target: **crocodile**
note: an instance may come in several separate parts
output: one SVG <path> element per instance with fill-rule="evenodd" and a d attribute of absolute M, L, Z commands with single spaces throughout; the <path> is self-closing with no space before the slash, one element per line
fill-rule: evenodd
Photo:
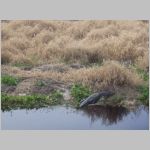
<path fill-rule="evenodd" d="M 108 91 L 101 91 L 103 92 L 95 93 L 91 95 L 85 99 L 84 99 L 81 101 L 79 106 L 80 108 L 86 106 L 90 104 L 94 104 L 98 102 L 98 100 L 102 97 L 108 97 L 114 95 L 114 92 Z"/>

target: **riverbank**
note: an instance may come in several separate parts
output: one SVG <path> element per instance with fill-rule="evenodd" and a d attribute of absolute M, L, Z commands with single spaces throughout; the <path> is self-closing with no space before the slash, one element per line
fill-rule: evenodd
<path fill-rule="evenodd" d="M 102 97 L 101 101 L 100 101 L 95 105 L 107 106 L 105 105 L 114 106 L 121 106 L 126 108 L 135 107 L 143 104 L 148 106 L 149 103 L 148 98 L 148 83 L 147 85 L 148 80 L 146 72 L 143 73 L 142 76 L 136 72 L 130 72 L 134 78 L 126 78 L 127 74 L 117 74 L 125 78 L 123 85 L 116 84 L 117 82 L 108 85 L 101 88 L 101 90 L 97 90 L 100 89 L 96 87 L 95 83 L 93 87 L 88 86 L 88 84 L 80 84 L 83 82 L 74 82 L 77 80 L 69 80 L 69 76 L 73 71 L 77 76 L 76 72 L 80 72 L 84 70 L 93 69 L 100 69 L 104 67 L 107 68 L 107 66 L 91 67 L 86 67 L 82 65 L 82 67 L 75 68 L 70 68 L 66 65 L 64 65 L 64 68 L 68 68 L 68 72 L 59 72 L 61 75 L 60 81 L 52 79 L 52 77 L 48 78 L 48 75 L 53 73 L 57 74 L 56 69 L 56 65 L 53 66 L 53 69 L 44 71 L 42 73 L 43 66 L 36 67 L 29 70 L 24 69 L 17 67 L 2 65 L 2 97 L 1 95 L 2 110 L 8 110 L 22 108 L 30 109 L 37 108 L 46 107 L 54 105 L 66 104 L 75 107 L 79 107 L 80 101 L 86 98 L 95 92 L 99 92 L 105 90 L 113 91 L 114 95 L 107 98 Z M 46 64 L 46 68 L 50 67 Z M 111 72 L 113 70 L 107 70 Z M 117 76 L 117 80 L 120 78 Z M 64 81 L 64 77 L 67 77 Z M 130 87 L 131 83 L 133 85 Z M 52 68 L 52 65 L 49 66 Z M 120 69 L 119 67 L 116 69 Z M 88 70 L 87 75 L 88 77 Z M 88 82 L 89 84 L 89 79 Z"/>
<path fill-rule="evenodd" d="M 81 101 L 91 95 L 91 94 L 103 91 L 111 91 L 115 93 L 113 96 L 106 98 L 96 104 L 100 105 L 123 106 L 127 108 L 133 106 L 144 104 L 145 105 L 149 105 L 149 60 L 148 56 L 149 38 L 149 25 L 147 21 L 107 21 L 47 21 L 27 20 L 17 21 L 2 21 L 2 45 L 1 49 L 2 59 L 1 73 L 2 77 L 1 82 L 2 80 L 2 94 L 1 98 L 2 102 L 2 110 L 7 109 L 27 108 L 27 109 L 44 107 L 61 104 L 65 104 L 78 107 Z"/>

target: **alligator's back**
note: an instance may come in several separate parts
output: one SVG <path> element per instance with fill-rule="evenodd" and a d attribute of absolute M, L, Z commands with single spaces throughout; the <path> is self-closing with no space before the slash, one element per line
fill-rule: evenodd
<path fill-rule="evenodd" d="M 113 95 L 115 93 L 108 91 L 102 91 L 104 92 L 96 93 L 92 94 L 92 95 L 85 99 L 86 100 L 81 101 L 80 106 L 81 107 L 91 104 L 95 104 L 101 97 L 108 97 Z"/>
<path fill-rule="evenodd" d="M 82 107 L 91 103 L 96 100 L 97 100 L 99 93 L 95 93 L 91 95 L 87 98 L 85 100 L 81 101 L 80 106 L 81 107 Z"/>

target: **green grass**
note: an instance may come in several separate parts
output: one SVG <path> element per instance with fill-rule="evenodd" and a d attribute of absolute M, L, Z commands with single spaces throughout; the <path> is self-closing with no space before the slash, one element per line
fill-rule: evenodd
<path fill-rule="evenodd" d="M 149 105 L 149 89 L 148 85 L 143 85 L 138 87 L 138 92 L 139 90 L 140 96 L 137 98 L 145 105 Z"/>
<path fill-rule="evenodd" d="M 136 66 L 133 66 L 136 70 L 140 77 L 145 81 L 144 84 L 138 87 L 137 90 L 139 93 L 139 95 L 138 100 L 139 100 L 145 105 L 149 105 L 149 84 L 148 86 L 149 75 L 146 71 L 141 69 Z"/>
<path fill-rule="evenodd" d="M 40 94 L 34 95 L 18 96 L 9 95 L 4 93 L 2 93 L 1 100 L 2 108 L 3 112 L 4 110 L 19 109 L 17 108 L 24 109 L 22 108 L 26 109 L 29 109 L 45 107 L 53 105 L 57 105 L 62 103 L 63 96 L 62 95 L 59 91 L 55 91 L 51 93 L 52 94 L 48 96 L 46 95 L 38 95 Z"/>
<path fill-rule="evenodd" d="M 89 88 L 84 86 L 81 84 L 74 84 L 71 89 L 71 94 L 73 97 L 78 103 L 85 98 L 91 95 L 91 92 Z"/>
<path fill-rule="evenodd" d="M 5 75 L 3 76 L 2 76 L 1 80 L 2 84 L 5 84 L 9 86 L 17 85 L 19 81 L 20 80 L 15 77 L 9 75 Z"/>

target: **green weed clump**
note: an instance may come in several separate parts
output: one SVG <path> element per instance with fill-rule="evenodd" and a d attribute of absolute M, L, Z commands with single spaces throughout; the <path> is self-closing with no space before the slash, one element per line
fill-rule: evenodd
<path fill-rule="evenodd" d="M 91 95 L 91 90 L 87 87 L 86 87 L 81 84 L 74 84 L 71 89 L 71 94 L 73 97 L 78 103 L 85 98 Z"/>
<path fill-rule="evenodd" d="M 138 98 L 143 104 L 148 105 L 149 105 L 149 89 L 148 85 L 143 85 L 138 87 L 138 92 L 139 90 L 140 96 Z"/>
<path fill-rule="evenodd" d="M 17 85 L 19 81 L 20 80 L 15 77 L 8 75 L 4 75 L 3 77 L 2 75 L 1 81 L 2 83 L 10 86 L 13 85 L 11 86 L 16 85 Z"/>
<path fill-rule="evenodd" d="M 8 110 L 20 108 L 21 109 L 29 109 L 45 107 L 53 105 L 61 104 L 61 101 L 63 98 L 62 94 L 58 91 L 55 91 L 48 96 L 46 95 L 42 95 L 38 94 L 32 95 L 19 96 L 9 95 L 5 93 L 2 93 L 1 100 L 2 106 L 2 110 Z"/>
<path fill-rule="evenodd" d="M 2 110 L 8 110 L 20 108 L 21 109 L 25 108 L 27 109 L 38 108 L 46 106 L 48 103 L 49 102 L 44 100 L 46 100 L 46 96 L 42 95 L 34 95 L 18 96 L 10 95 L 3 93 L 2 92 L 1 100 L 2 106 Z"/>

